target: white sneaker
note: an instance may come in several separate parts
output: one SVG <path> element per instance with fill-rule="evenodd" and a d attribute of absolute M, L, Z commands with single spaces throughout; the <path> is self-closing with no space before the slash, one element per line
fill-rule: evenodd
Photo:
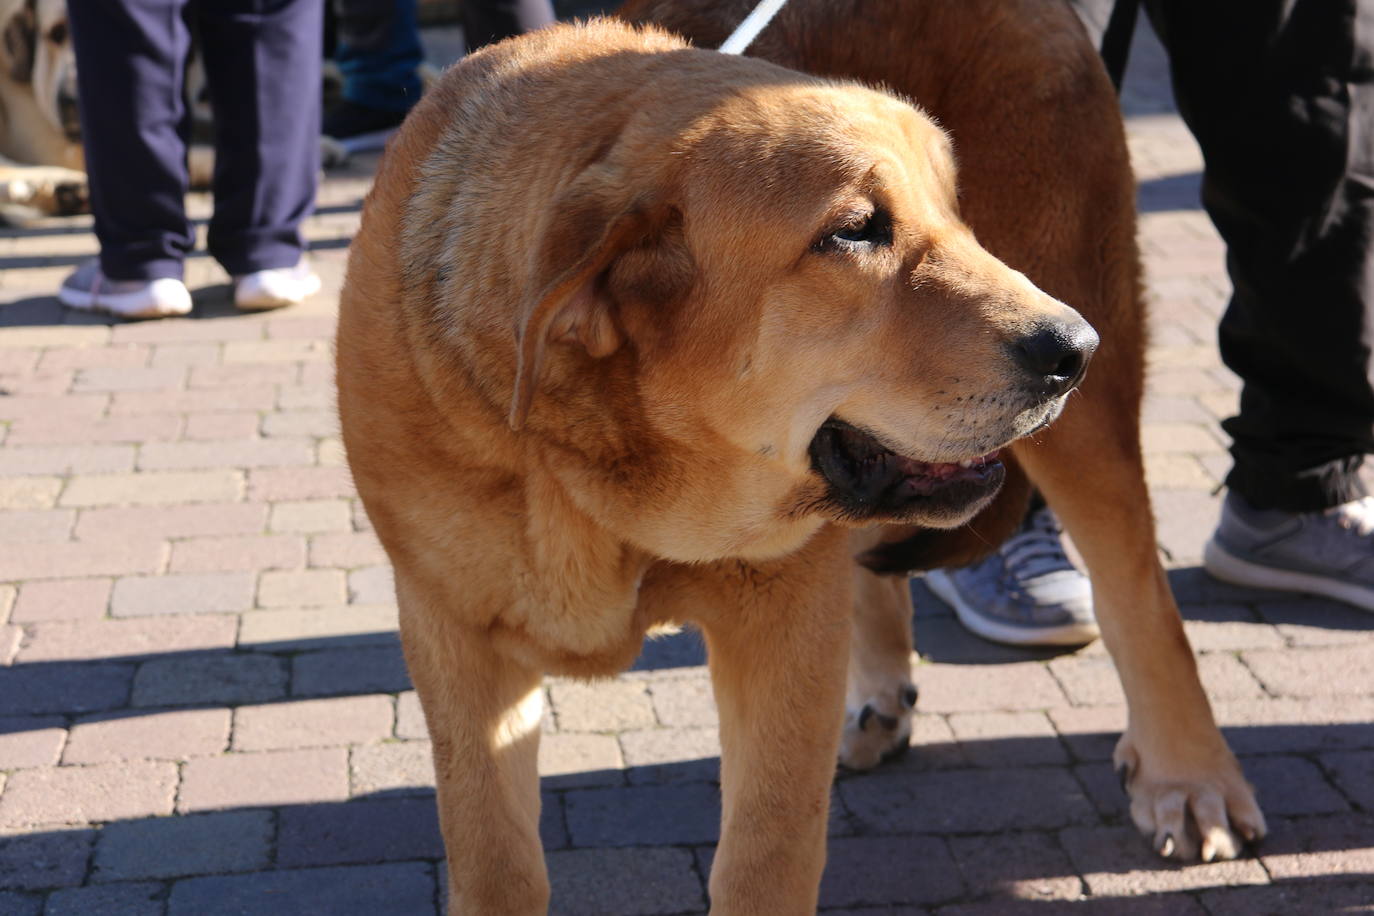
<path fill-rule="evenodd" d="M 261 270 L 244 275 L 234 277 L 234 305 L 243 310 L 267 310 L 297 304 L 320 290 L 321 284 L 320 278 L 310 267 L 303 256 L 295 266 Z"/>
<path fill-rule="evenodd" d="M 82 264 L 64 280 L 58 292 L 58 300 L 68 307 L 88 311 L 102 311 L 126 318 L 153 318 L 186 315 L 192 311 L 192 298 L 187 288 L 181 280 L 170 278 L 130 281 L 112 280 L 104 276 L 97 259 L 91 259 Z"/>

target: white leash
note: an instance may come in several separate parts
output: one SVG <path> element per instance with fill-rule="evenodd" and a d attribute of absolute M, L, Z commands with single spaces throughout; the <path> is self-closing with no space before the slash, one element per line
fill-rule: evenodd
<path fill-rule="evenodd" d="M 785 4 L 787 0 L 761 0 L 757 5 L 718 49 L 720 53 L 739 55 L 746 50 Z"/>

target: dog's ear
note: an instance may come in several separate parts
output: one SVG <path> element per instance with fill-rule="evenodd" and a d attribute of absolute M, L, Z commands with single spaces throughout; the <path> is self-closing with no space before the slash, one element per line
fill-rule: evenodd
<path fill-rule="evenodd" d="M 617 259 L 640 260 L 673 211 L 654 199 L 652 194 L 627 195 L 623 178 L 608 167 L 598 164 L 589 167 L 558 199 L 542 232 L 532 273 L 534 294 L 525 305 L 517 330 L 518 365 L 508 420 L 512 429 L 520 429 L 528 414 L 547 345 L 554 342 L 570 342 L 581 346 L 594 358 L 606 357 L 617 350 L 623 341 L 614 316 L 615 297 L 611 288 L 642 271 L 632 268 L 626 277 L 616 275 Z"/>
<path fill-rule="evenodd" d="M 3 27 L 3 43 L 8 60 L 10 78 L 19 83 L 28 83 L 32 81 L 36 50 L 37 34 L 37 21 L 35 0 L 26 0 Z"/>

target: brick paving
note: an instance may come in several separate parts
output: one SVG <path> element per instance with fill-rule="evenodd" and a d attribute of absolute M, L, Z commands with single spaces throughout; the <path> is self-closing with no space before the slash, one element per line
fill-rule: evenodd
<path fill-rule="evenodd" d="M 443 871 L 425 729 L 399 655 L 390 574 L 342 467 L 328 361 L 338 285 L 373 161 L 330 175 L 309 228 L 325 291 L 297 309 L 268 315 L 235 315 L 219 268 L 199 255 L 188 264 L 198 312 L 187 320 L 121 324 L 62 310 L 50 295 L 71 266 L 96 251 L 88 220 L 51 221 L 0 235 L 0 914 L 432 913 L 442 902 Z M 1123 97 L 1137 170 L 1153 332 L 1144 442 L 1163 548 L 1219 718 L 1269 811 L 1274 835 L 1255 858 L 1184 868 L 1157 860 L 1132 830 L 1106 759 L 1125 717 L 1118 685 L 1101 645 L 1060 656 L 995 647 L 971 637 L 917 583 L 920 702 L 912 754 L 871 774 L 841 776 L 832 797 L 830 860 L 820 896 L 825 913 L 1034 914 L 1074 902 L 1087 914 L 1238 914 L 1345 911 L 1374 899 L 1374 618 L 1330 603 L 1222 586 L 1196 568 L 1228 462 L 1217 423 L 1236 406 L 1237 382 L 1218 361 L 1213 332 L 1228 291 L 1222 247 L 1196 202 L 1200 156 L 1170 104 L 1159 48 L 1143 38 Z M 631 916 L 701 912 L 718 817 L 718 739 L 700 645 L 690 633 L 651 644 L 636 669 L 608 683 L 550 682 L 543 728 L 544 834 L 557 912 Z M 209 202 L 196 194 L 191 212 L 203 222 Z"/>

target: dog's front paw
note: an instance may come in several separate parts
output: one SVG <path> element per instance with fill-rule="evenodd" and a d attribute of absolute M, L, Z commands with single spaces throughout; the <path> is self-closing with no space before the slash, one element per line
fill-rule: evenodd
<path fill-rule="evenodd" d="M 1112 759 L 1123 787 L 1130 797 L 1131 817 L 1138 828 L 1151 839 L 1152 847 L 1163 857 L 1184 860 L 1199 858 L 1206 862 L 1239 857 L 1245 845 L 1257 843 L 1267 832 L 1265 820 L 1255 798 L 1253 787 L 1245 780 L 1239 764 L 1218 734 L 1213 741 L 1192 742 L 1182 754 L 1168 755 L 1147 753 L 1129 731 L 1121 737 Z"/>
<path fill-rule="evenodd" d="M 917 687 L 905 681 L 894 689 L 869 698 L 855 708 L 847 709 L 839 753 L 839 765 L 852 770 L 868 770 L 884 761 L 905 753 L 909 746 L 911 735 L 911 716 L 917 697 Z"/>

